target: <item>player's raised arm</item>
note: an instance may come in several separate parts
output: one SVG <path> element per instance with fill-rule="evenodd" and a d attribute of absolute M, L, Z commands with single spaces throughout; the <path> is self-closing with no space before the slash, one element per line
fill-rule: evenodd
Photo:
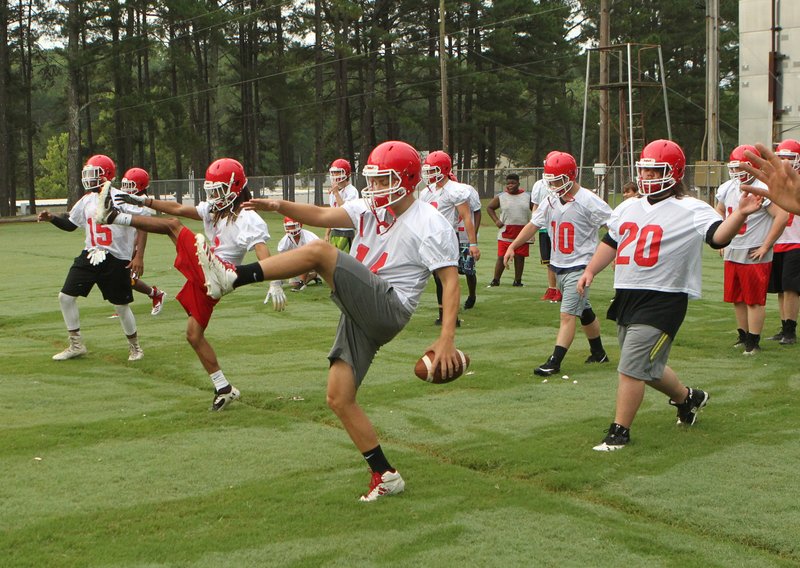
<path fill-rule="evenodd" d="M 768 198 L 780 207 L 790 213 L 800 214 L 800 174 L 792 166 L 791 162 L 780 158 L 770 149 L 759 142 L 756 147 L 762 156 L 758 156 L 751 152 L 746 152 L 747 157 L 751 160 L 751 164 L 744 163 L 741 168 L 755 178 L 763 182 L 768 186 L 768 190 L 747 184 L 741 186 L 742 190 L 755 195 Z"/>
<path fill-rule="evenodd" d="M 243 204 L 243 209 L 277 212 L 305 224 L 320 227 L 354 227 L 349 214 L 342 207 L 328 208 L 319 207 L 314 205 L 297 203 L 289 201 L 272 199 L 252 199 Z"/>

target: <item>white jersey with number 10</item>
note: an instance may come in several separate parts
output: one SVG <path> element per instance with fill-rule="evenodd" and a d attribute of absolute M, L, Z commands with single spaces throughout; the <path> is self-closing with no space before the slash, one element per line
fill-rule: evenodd
<path fill-rule="evenodd" d="M 692 299 L 701 297 L 702 248 L 708 229 L 712 224 L 722 220 L 719 215 L 708 203 L 689 197 L 678 198 L 670 197 L 653 205 L 646 198 L 625 200 L 613 211 L 608 223 L 609 233 L 617 243 L 614 285 L 615 289 L 628 289 L 649 290 L 687 294 Z"/>

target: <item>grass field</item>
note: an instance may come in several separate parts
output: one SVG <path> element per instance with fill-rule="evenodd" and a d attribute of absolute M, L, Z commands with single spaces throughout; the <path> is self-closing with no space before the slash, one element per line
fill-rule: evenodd
<path fill-rule="evenodd" d="M 412 365 L 437 334 L 432 282 L 410 326 L 378 355 L 358 398 L 380 431 L 382 445 L 407 482 L 406 493 L 368 505 L 356 501 L 368 484 L 366 465 L 325 403 L 326 357 L 339 315 L 323 286 L 289 294 L 287 311 L 276 313 L 262 303 L 267 286 L 249 286 L 226 298 L 216 311 L 208 333 L 229 379 L 243 392 L 242 400 L 221 413 L 210 413 L 211 384 L 183 336 L 186 315 L 173 299 L 183 280 L 171 266 L 175 252 L 166 236 L 150 236 L 144 280 L 167 290 L 171 297 L 160 317 L 150 317 L 148 299 L 138 294 L 134 305 L 145 359 L 129 364 L 125 337 L 97 290 L 80 302 L 82 331 L 90 353 L 79 360 L 51 361 L 67 340 L 56 296 L 71 262 L 82 247 L 82 234 L 61 232 L 48 224 L 0 224 L 0 347 L 2 383 L 0 453 L 0 565 L 41 567 L 294 566 L 791 566 L 800 565 L 800 403 L 799 347 L 781 347 L 765 340 L 762 354 L 748 359 L 732 347 L 735 327 L 732 307 L 721 302 L 722 262 L 709 248 L 704 259 L 704 299 L 693 303 L 672 351 L 671 364 L 686 383 L 710 391 L 710 403 L 691 430 L 675 426 L 675 411 L 656 391 L 648 392 L 625 450 L 609 454 L 592 452 L 613 417 L 616 377 L 615 365 L 584 366 L 588 345 L 580 333 L 561 368 L 572 380 L 543 382 L 530 372 L 552 352 L 559 306 L 539 301 L 546 279 L 535 255 L 526 265 L 525 288 L 511 288 L 509 272 L 499 288 L 486 289 L 494 261 L 494 230 L 483 229 L 477 307 L 465 313 L 456 343 L 472 357 L 471 374 L 447 385 L 429 385 L 413 377 Z M 603 273 L 595 282 L 592 299 L 598 314 L 604 314 L 611 296 L 611 273 Z M 612 362 L 618 359 L 614 324 L 603 319 L 603 334 Z M 780 327 L 774 299 L 770 298 L 765 336 Z M 274 236 L 282 234 L 276 218 L 267 218 Z"/>

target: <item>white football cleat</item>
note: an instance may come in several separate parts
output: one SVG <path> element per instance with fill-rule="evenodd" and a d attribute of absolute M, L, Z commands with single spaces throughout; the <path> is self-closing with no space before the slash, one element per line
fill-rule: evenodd
<path fill-rule="evenodd" d="M 107 181 L 101 187 L 97 200 L 97 204 L 94 219 L 95 222 L 101 224 L 110 224 L 119 212 L 114 206 L 110 191 L 111 191 L 111 183 Z"/>
<path fill-rule="evenodd" d="M 154 295 L 152 297 L 152 306 L 151 315 L 155 316 L 159 315 L 163 308 L 163 304 L 167 297 L 167 293 L 162 290 L 160 290 L 153 286 Z"/>
<path fill-rule="evenodd" d="M 80 336 L 69 336 L 69 346 L 61 352 L 53 356 L 52 359 L 57 361 L 66 360 L 84 355 L 89 351 L 87 349 L 83 344 Z"/>
<path fill-rule="evenodd" d="M 137 361 L 142 359 L 144 355 L 143 351 L 138 342 L 129 344 L 129 354 L 128 361 Z"/>
<path fill-rule="evenodd" d="M 213 299 L 219 299 L 224 295 L 233 291 L 233 284 L 237 277 L 236 272 L 224 264 L 210 249 L 204 235 L 200 234 L 195 234 L 196 246 L 196 252 L 199 264 L 205 277 L 205 284 L 207 291 L 207 295 Z"/>
<path fill-rule="evenodd" d="M 230 403 L 240 398 L 240 391 L 231 385 L 230 391 L 225 393 L 215 392 L 210 411 L 221 411 Z"/>
<path fill-rule="evenodd" d="M 360 502 L 372 502 L 377 500 L 381 497 L 398 494 L 404 491 L 405 483 L 398 471 L 387 471 L 382 474 L 373 471 L 368 493 L 360 497 Z"/>

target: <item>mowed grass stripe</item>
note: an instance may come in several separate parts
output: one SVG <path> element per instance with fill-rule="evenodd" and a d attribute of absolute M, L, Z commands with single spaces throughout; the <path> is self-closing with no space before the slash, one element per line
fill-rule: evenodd
<path fill-rule="evenodd" d="M 278 315 L 262 303 L 267 286 L 243 288 L 219 304 L 208 333 L 228 377 L 243 390 L 243 402 L 218 415 L 209 413 L 211 385 L 184 339 L 185 314 L 171 299 L 160 317 L 150 318 L 147 299 L 138 294 L 134 307 L 146 356 L 131 365 L 119 325 L 97 291 L 79 301 L 89 357 L 59 364 L 49 359 L 66 341 L 56 295 L 82 239 L 42 225 L 0 226 L 7 247 L 64 251 L 64 258 L 26 257 L 25 271 L 0 262 L 2 385 L 8 394 L 3 401 L 0 472 L 6 480 L 0 495 L 12 508 L 0 536 L 0 548 L 12 566 L 283 565 L 612 565 L 627 561 L 639 565 L 792 565 L 800 561 L 798 516 L 781 496 L 798 494 L 796 447 L 798 412 L 792 398 L 799 386 L 795 351 L 767 343 L 761 356 L 747 360 L 733 348 L 733 308 L 721 303 L 721 262 L 714 251 L 705 251 L 705 300 L 690 303 L 688 319 L 672 349 L 671 363 L 685 382 L 711 391 L 712 400 L 694 429 L 681 430 L 663 396 L 649 392 L 634 426 L 631 448 L 608 456 L 590 451 L 613 416 L 618 353 L 613 322 L 601 321 L 612 365 L 583 365 L 589 347 L 579 331 L 562 369 L 571 380 L 534 378 L 530 371 L 551 353 L 559 306 L 538 301 L 546 281 L 535 255 L 526 262 L 525 288 L 512 288 L 508 272 L 499 288 L 486 289 L 494 257 L 493 230 L 483 230 L 477 307 L 463 314 L 457 342 L 472 358 L 471 374 L 445 386 L 426 385 L 412 376 L 411 365 L 436 337 L 436 308 L 432 285 L 408 328 L 379 354 L 358 398 L 377 426 L 388 455 L 408 480 L 407 494 L 366 508 L 354 500 L 366 486 L 365 466 L 325 402 L 326 357 L 339 315 L 323 287 L 289 295 L 288 311 Z M 183 281 L 171 265 L 175 253 L 168 238 L 152 235 L 148 245 L 145 280 L 175 294 Z M 611 296 L 611 273 L 606 271 L 593 285 L 592 302 L 601 317 Z M 769 298 L 767 330 L 777 326 L 774 298 Z M 385 542 L 373 555 L 364 556 L 364 542 Z"/>

